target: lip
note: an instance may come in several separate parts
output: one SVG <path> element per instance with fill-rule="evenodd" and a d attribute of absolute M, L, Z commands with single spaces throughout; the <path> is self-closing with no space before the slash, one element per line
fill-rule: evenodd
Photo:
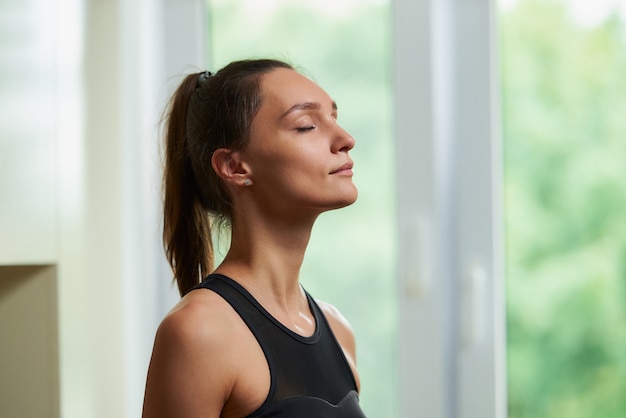
<path fill-rule="evenodd" d="M 329 174 L 352 174 L 353 163 L 351 162 L 347 162 L 338 168 L 330 172 Z"/>

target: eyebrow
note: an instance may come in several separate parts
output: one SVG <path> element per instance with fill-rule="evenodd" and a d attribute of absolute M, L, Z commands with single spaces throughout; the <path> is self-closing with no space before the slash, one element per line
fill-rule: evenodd
<path fill-rule="evenodd" d="M 305 110 L 316 110 L 321 107 L 320 103 L 316 102 L 305 102 L 299 103 L 291 107 L 285 112 L 281 115 L 281 119 L 296 111 Z M 333 111 L 337 111 L 338 107 L 335 101 L 331 103 Z"/>

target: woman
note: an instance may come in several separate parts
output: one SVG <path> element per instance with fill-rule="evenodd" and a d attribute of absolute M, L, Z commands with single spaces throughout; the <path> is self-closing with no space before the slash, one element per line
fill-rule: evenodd
<path fill-rule="evenodd" d="M 231 63 L 214 75 L 208 72 L 186 76 L 172 100 L 167 121 L 164 184 L 164 245 L 183 299 L 163 320 L 157 333 L 147 379 L 143 417 L 208 417 L 365 417 L 358 404 L 359 379 L 355 367 L 355 341 L 349 324 L 333 306 L 312 300 L 299 284 L 299 272 L 314 221 L 321 212 L 353 204 L 358 192 L 352 181 L 352 161 L 349 156 L 355 140 L 337 124 L 337 105 L 325 91 L 284 62 L 273 60 L 248 60 Z M 213 268 L 212 223 L 229 223 L 232 243 L 220 266 Z"/>

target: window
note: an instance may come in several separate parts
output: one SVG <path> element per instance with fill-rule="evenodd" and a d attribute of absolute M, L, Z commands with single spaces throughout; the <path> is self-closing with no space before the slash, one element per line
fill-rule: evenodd
<path fill-rule="evenodd" d="M 626 264 L 626 224 L 623 217 L 626 204 L 626 82 L 626 10 L 623 2 L 608 2 L 522 0 L 501 3 L 500 24 L 505 160 L 506 234 L 509 418 L 546 417 L 620 417 L 626 415 Z"/>

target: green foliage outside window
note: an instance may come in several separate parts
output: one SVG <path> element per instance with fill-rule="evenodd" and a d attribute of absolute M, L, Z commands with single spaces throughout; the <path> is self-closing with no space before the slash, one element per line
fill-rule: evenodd
<path fill-rule="evenodd" d="M 617 418 L 626 415 L 626 24 L 617 16 L 612 16 L 600 25 L 589 28 L 574 21 L 562 1 L 526 0 L 500 15 L 500 42 L 503 88 L 507 257 L 508 354 L 509 416 L 515 418 L 559 417 L 578 418 Z"/>

